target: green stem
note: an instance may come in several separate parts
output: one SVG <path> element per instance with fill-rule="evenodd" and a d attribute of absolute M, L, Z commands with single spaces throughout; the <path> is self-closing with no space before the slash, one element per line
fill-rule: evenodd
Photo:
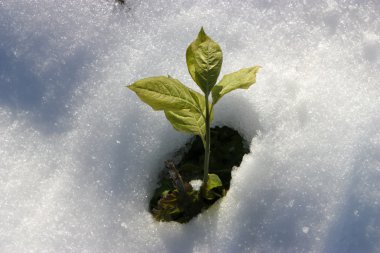
<path fill-rule="evenodd" d="M 203 183 L 202 185 L 203 191 L 205 194 L 205 189 L 207 188 L 208 178 L 209 165 L 210 153 L 210 118 L 209 103 L 208 99 L 209 95 L 209 93 L 206 93 L 205 95 L 206 111 L 206 117 L 205 121 L 206 125 L 205 147 L 204 169 Z"/>

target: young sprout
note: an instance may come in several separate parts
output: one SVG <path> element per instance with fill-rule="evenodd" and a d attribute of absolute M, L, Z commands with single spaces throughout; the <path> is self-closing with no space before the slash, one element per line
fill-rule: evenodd
<path fill-rule="evenodd" d="M 226 94 L 236 89 L 247 89 L 256 82 L 256 74 L 260 68 L 259 66 L 244 68 L 240 70 L 226 75 L 217 83 L 217 80 L 221 69 L 223 58 L 222 51 L 219 45 L 208 36 L 202 27 L 197 37 L 188 47 L 186 53 L 186 60 L 189 72 L 192 78 L 202 91 L 204 95 L 187 87 L 178 80 L 168 76 L 161 76 L 151 77 L 139 80 L 128 86 L 128 88 L 135 92 L 140 99 L 156 110 L 164 111 L 166 117 L 176 130 L 201 136 L 205 152 L 203 181 L 201 189 L 203 196 L 207 198 L 209 189 L 212 189 L 222 184 L 218 176 L 214 174 L 209 174 L 210 144 L 210 125 L 213 119 L 213 109 L 215 104 Z M 210 94 L 213 100 L 210 102 Z"/>

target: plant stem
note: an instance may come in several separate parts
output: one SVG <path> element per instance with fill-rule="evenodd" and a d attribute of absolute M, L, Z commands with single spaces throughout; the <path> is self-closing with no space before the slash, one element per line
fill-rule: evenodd
<path fill-rule="evenodd" d="M 207 188 L 208 178 L 209 165 L 210 153 L 210 118 L 209 103 L 208 99 L 209 95 L 209 92 L 208 91 L 205 95 L 206 111 L 206 120 L 205 118 L 206 128 L 205 147 L 204 169 L 204 173 L 203 180 L 202 189 L 204 193 Z"/>

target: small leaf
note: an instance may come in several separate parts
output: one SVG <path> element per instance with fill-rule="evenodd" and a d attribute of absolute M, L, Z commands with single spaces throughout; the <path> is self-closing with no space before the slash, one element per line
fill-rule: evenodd
<path fill-rule="evenodd" d="M 216 82 L 220 72 L 222 64 L 222 51 L 219 45 L 208 36 L 204 31 L 202 26 L 197 38 L 191 43 L 187 49 L 186 54 L 186 59 L 189 72 L 192 78 L 206 95 L 209 93 Z"/>
<path fill-rule="evenodd" d="M 183 210 L 180 205 L 180 199 L 178 190 L 174 190 L 172 191 L 167 191 L 163 192 L 161 197 L 158 202 L 156 207 L 154 208 L 153 208 L 152 212 L 157 220 L 161 220 L 168 221 L 173 220 L 173 217 L 180 214 Z"/>
<path fill-rule="evenodd" d="M 215 188 L 222 186 L 222 182 L 220 178 L 219 179 L 218 175 L 214 174 L 208 174 L 207 190 L 209 191 Z"/>
<path fill-rule="evenodd" d="M 261 67 L 259 66 L 256 66 L 248 68 L 244 68 L 236 72 L 231 73 L 224 76 L 220 82 L 213 87 L 212 92 L 213 104 L 215 104 L 219 101 L 222 96 L 236 89 L 247 89 L 256 82 L 256 75 Z"/>
<path fill-rule="evenodd" d="M 177 110 L 186 109 L 194 111 L 201 113 L 204 109 L 201 106 L 204 101 L 204 97 L 199 93 L 190 89 L 177 80 L 169 77 L 161 76 L 153 77 L 142 79 L 128 86 L 128 88 L 135 92 L 139 97 L 143 101 L 153 108 L 155 110 Z"/>
<path fill-rule="evenodd" d="M 222 183 L 222 182 L 219 177 L 215 174 L 208 174 L 208 179 L 207 186 L 204 193 L 203 197 L 209 200 L 213 200 L 222 197 L 222 195 L 218 193 L 218 188 L 223 186 Z"/>

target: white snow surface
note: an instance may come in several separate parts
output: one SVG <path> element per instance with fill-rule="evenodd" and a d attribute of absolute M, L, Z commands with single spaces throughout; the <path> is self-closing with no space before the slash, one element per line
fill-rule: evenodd
<path fill-rule="evenodd" d="M 272 1 L 213 0 L 201 1 L 128 0 L 124 8 L 110 1 L 68 0 L 22 0 L 16 1 L 0 0 L 0 252 L 262 252 L 380 252 L 380 2 L 376 0 Z M 124 86 L 144 77 L 170 74 L 194 89 L 198 89 L 189 76 L 185 61 L 185 51 L 201 27 L 223 48 L 224 58 L 221 76 L 247 66 L 262 65 L 256 84 L 247 91 L 237 91 L 225 96 L 215 109 L 215 125 L 226 125 L 237 129 L 250 144 L 250 152 L 233 172 L 230 192 L 214 206 L 186 224 L 156 222 L 148 211 L 148 203 L 164 160 L 169 159 L 190 137 L 175 131 L 160 112 L 155 112 Z"/>

